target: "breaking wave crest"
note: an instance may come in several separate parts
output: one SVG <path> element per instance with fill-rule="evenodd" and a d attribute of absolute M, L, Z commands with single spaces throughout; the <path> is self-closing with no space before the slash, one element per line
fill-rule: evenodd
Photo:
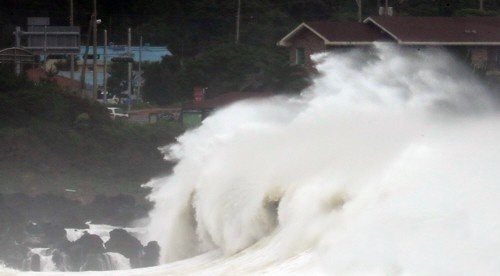
<path fill-rule="evenodd" d="M 150 198 L 156 205 L 150 214 L 149 239 L 160 241 L 165 271 L 184 273 L 245 273 L 298 274 L 353 275 L 492 275 L 500 272 L 500 220 L 497 212 L 500 208 L 500 171 L 496 167 L 500 162 L 500 120 L 486 89 L 455 59 L 441 50 L 403 50 L 380 44 L 368 50 L 316 55 L 319 74 L 311 87 L 296 97 L 279 96 L 265 100 L 240 102 L 218 111 L 203 122 L 202 126 L 179 137 L 177 143 L 162 148 L 167 157 L 178 161 L 172 175 L 147 183 L 153 189 Z"/>
<path fill-rule="evenodd" d="M 120 271 L 82 272 L 88 275 L 104 273 L 111 275 L 246 275 L 251 274 L 298 275 L 500 275 L 500 235 L 500 169 L 500 117 L 489 93 L 462 64 L 443 51 L 428 49 L 402 50 L 381 44 L 366 50 L 316 55 L 318 74 L 308 89 L 297 97 L 279 96 L 267 99 L 241 102 L 222 109 L 206 119 L 200 127 L 189 131 L 179 137 L 177 143 L 162 148 L 166 158 L 178 160 L 173 173 L 167 177 L 155 179 L 146 185 L 153 188 L 149 198 L 156 204 L 150 215 L 146 240 L 157 240 L 162 248 L 160 266 Z M 3 268 L 0 263 L 0 274 L 15 275 L 20 273 Z M 26 271 L 26 275 L 43 275 Z"/>

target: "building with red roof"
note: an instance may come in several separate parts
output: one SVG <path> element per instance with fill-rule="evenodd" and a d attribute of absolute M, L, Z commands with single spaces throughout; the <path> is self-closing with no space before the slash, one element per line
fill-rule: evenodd
<path fill-rule="evenodd" d="M 309 57 L 316 53 L 352 47 L 367 47 L 376 42 L 388 42 L 404 46 L 433 47 L 437 46 L 448 47 L 466 47 L 473 66 L 478 69 L 484 70 L 491 74 L 500 73 L 500 17 L 420 17 L 398 16 L 374 16 L 366 18 L 363 22 L 333 22 L 329 21 L 313 22 L 304 22 L 289 33 L 278 42 L 279 46 L 287 47 L 290 51 L 290 64 L 302 66 L 308 70 L 313 70 L 314 65 Z"/>
<path fill-rule="evenodd" d="M 195 90 L 194 97 L 194 101 L 183 104 L 181 110 L 181 121 L 185 127 L 195 127 L 201 124 L 202 121 L 214 111 L 218 109 L 239 101 L 253 99 L 259 99 L 269 97 L 273 95 L 272 93 L 262 92 L 231 92 L 220 95 L 212 98 L 199 100 L 196 99 L 196 94 L 197 90 Z"/>
<path fill-rule="evenodd" d="M 80 81 L 75 80 L 58 75 L 51 76 L 42 68 L 39 67 L 37 68 L 28 69 L 26 72 L 28 79 L 36 83 L 38 83 L 44 80 L 47 80 L 55 82 L 56 84 L 62 88 L 75 91 L 80 89 L 81 86 Z"/>

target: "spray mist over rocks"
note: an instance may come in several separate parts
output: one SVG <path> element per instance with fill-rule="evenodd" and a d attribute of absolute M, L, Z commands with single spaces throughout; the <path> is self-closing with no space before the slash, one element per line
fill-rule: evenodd
<path fill-rule="evenodd" d="M 153 189 L 150 198 L 156 205 L 150 214 L 149 240 L 157 240 L 162 248 L 162 272 L 215 275 L 223 274 L 346 275 L 498 275 L 500 271 L 500 215 L 500 170 L 496 167 L 500 162 L 500 119 L 486 90 L 462 64 L 439 49 L 406 50 L 378 44 L 363 51 L 355 50 L 340 54 L 330 53 L 315 56 L 319 75 L 308 89 L 296 97 L 279 96 L 265 100 L 240 102 L 220 110 L 205 120 L 201 126 L 182 135 L 175 144 L 162 148 L 167 158 L 178 160 L 172 175 L 147 183 Z"/>

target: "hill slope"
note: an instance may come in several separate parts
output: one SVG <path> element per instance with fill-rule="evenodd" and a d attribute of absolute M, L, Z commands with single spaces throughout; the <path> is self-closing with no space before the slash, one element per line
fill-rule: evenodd
<path fill-rule="evenodd" d="M 21 78 L 1 74 L 0 81 L 0 193 L 8 193 L 21 192 L 29 194 L 51 193 L 62 194 L 85 200 L 91 199 L 95 194 L 126 194 L 141 195 L 145 193 L 140 187 L 142 183 L 147 182 L 150 178 L 168 171 L 172 165 L 165 162 L 156 147 L 171 143 L 182 130 L 176 123 L 161 123 L 150 125 L 140 125 L 111 120 L 105 107 L 95 102 L 81 98 L 76 94 L 63 91 L 49 82 L 35 85 Z"/>

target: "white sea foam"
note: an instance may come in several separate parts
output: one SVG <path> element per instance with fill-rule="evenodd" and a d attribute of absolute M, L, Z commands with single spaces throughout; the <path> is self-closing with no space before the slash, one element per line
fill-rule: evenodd
<path fill-rule="evenodd" d="M 110 234 L 109 234 L 112 230 L 120 228 L 125 230 L 129 233 L 135 237 L 140 237 L 144 235 L 145 230 L 141 227 L 136 227 L 132 228 L 128 227 L 119 227 L 110 225 L 100 224 L 94 224 L 90 222 L 87 222 L 88 228 L 84 229 L 76 228 L 69 228 L 65 229 L 66 235 L 67 240 L 73 242 L 77 240 L 83 236 L 85 232 L 90 234 L 97 235 L 104 241 L 102 242 L 106 242 L 110 239 Z"/>
<path fill-rule="evenodd" d="M 166 156 L 179 160 L 172 175 L 148 183 L 153 189 L 150 199 L 155 202 L 146 240 L 157 240 L 162 248 L 162 266 L 125 271 L 129 275 L 246 275 L 250 274 L 287 275 L 500 275 L 500 218 L 497 213 L 500 208 L 500 150 L 500 119 L 485 89 L 457 62 L 440 50 L 402 50 L 382 45 L 377 45 L 368 52 L 354 51 L 342 54 L 317 55 L 319 75 L 310 88 L 297 97 L 278 97 L 265 100 L 239 103 L 223 109 L 206 119 L 202 126 L 179 137 L 177 143 L 164 148 Z M 105 273 L 123 275 L 124 271 Z"/>
<path fill-rule="evenodd" d="M 151 199 L 156 203 L 150 227 L 152 238 L 161 241 L 163 262 L 170 262 L 220 248 L 226 257 L 212 266 L 219 272 L 244 271 L 274 271 L 281 267 L 294 267 L 292 260 L 300 260 L 300 270 L 322 271 L 326 274 L 376 273 L 456 275 L 474 271 L 495 272 L 499 267 L 495 260 L 500 248 L 495 234 L 500 221 L 493 216 L 500 198 L 499 173 L 495 168 L 500 156 L 495 150 L 500 144 L 499 120 L 485 91 L 460 64 L 440 50 L 416 50 L 404 51 L 378 44 L 370 53 L 355 51 L 345 54 L 328 54 L 317 56 L 321 76 L 299 97 L 240 103 L 224 109 L 204 121 L 203 126 L 180 137 L 177 144 L 165 148 L 168 157 L 180 160 L 172 176 L 149 183 L 154 189 Z"/>

